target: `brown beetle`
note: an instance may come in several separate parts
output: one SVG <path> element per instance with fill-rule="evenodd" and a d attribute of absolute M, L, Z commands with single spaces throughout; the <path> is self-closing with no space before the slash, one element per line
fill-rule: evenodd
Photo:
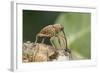
<path fill-rule="evenodd" d="M 65 44 L 66 44 L 66 48 L 64 49 L 67 54 L 68 52 L 70 57 L 69 58 L 70 60 L 72 56 L 71 55 L 71 51 L 72 50 L 68 49 L 66 36 L 65 37 L 64 27 L 60 24 L 56 24 L 52 25 L 49 25 L 45 27 L 36 35 L 36 39 L 35 43 L 37 43 L 39 37 L 40 37 L 44 38 L 42 40 L 42 44 L 44 42 L 45 38 L 49 38 L 51 43 L 56 50 L 56 48 L 54 44 L 51 40 L 52 40 L 52 37 L 58 37 L 56 38 L 60 39 L 58 34 L 59 32 L 63 32 L 65 41 L 66 41 Z M 60 40 L 58 40 L 59 42 L 60 44 Z M 66 55 L 66 54 L 65 53 L 65 55 Z"/>

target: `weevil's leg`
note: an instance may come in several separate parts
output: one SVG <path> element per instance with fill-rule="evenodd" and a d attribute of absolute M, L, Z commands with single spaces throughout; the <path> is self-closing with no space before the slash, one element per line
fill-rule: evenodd
<path fill-rule="evenodd" d="M 36 42 L 37 44 L 38 38 L 38 36 L 36 36 L 35 44 Z"/>
<path fill-rule="evenodd" d="M 72 53 L 70 53 L 69 56 L 69 60 L 70 60 L 74 59 L 72 57 Z"/>
<path fill-rule="evenodd" d="M 74 59 L 72 57 L 72 51 L 69 49 L 70 50 L 69 55 L 69 60 L 70 60 Z"/>
<path fill-rule="evenodd" d="M 58 40 L 60 47 L 63 46 L 61 44 L 61 40 L 59 35 L 57 35 L 55 36 L 59 39 Z"/>
<path fill-rule="evenodd" d="M 66 43 L 64 37 L 63 37 L 60 35 L 56 36 L 58 37 L 58 41 L 60 45 L 61 49 L 65 49 L 66 47 Z"/>
<path fill-rule="evenodd" d="M 50 40 L 50 42 L 55 49 L 56 49 L 56 46 L 53 41 L 54 37 L 51 37 Z"/>
<path fill-rule="evenodd" d="M 68 49 L 67 45 L 67 41 L 66 36 L 64 30 L 61 31 L 63 32 L 66 43 L 66 52 L 70 53 L 69 54 L 69 60 L 73 59 L 72 58 L 72 54 L 71 49 Z"/>
<path fill-rule="evenodd" d="M 46 38 L 43 38 L 41 43 L 43 44 L 45 39 Z"/>
<path fill-rule="evenodd" d="M 68 49 L 68 47 L 65 51 L 67 54 L 68 52 L 69 60 L 70 60 L 74 59 L 72 57 L 72 53 L 71 49 Z"/>
<path fill-rule="evenodd" d="M 64 30 L 61 31 L 63 32 L 66 43 L 66 50 L 67 48 L 67 41 L 66 36 Z"/>
<path fill-rule="evenodd" d="M 65 50 L 66 47 L 66 41 L 64 37 L 65 36 L 60 36 L 60 39 L 61 37 L 63 44 Z"/>

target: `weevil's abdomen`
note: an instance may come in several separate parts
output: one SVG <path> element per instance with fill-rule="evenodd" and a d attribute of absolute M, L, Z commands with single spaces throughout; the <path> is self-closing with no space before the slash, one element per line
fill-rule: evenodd
<path fill-rule="evenodd" d="M 36 36 L 43 37 L 53 37 L 54 36 L 56 31 L 55 32 L 55 28 L 53 28 L 53 25 L 49 25 L 45 27 L 38 33 L 38 35 Z"/>
<path fill-rule="evenodd" d="M 53 24 L 55 25 L 49 25 L 45 27 L 39 32 L 37 36 L 42 37 L 51 37 L 55 36 L 55 34 L 60 32 L 64 27 L 62 25 L 58 24 Z"/>

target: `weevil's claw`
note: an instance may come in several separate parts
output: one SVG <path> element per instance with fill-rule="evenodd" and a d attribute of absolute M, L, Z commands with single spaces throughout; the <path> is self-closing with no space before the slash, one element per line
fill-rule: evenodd
<path fill-rule="evenodd" d="M 71 50 L 69 49 L 65 49 L 65 52 L 71 53 Z"/>
<path fill-rule="evenodd" d="M 65 51 L 67 54 L 68 56 L 69 54 L 69 60 L 70 60 L 74 59 L 72 57 L 72 53 L 70 49 L 65 49 Z"/>

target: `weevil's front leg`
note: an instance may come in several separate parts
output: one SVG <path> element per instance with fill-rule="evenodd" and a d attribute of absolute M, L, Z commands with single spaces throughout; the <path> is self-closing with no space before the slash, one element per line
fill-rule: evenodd
<path fill-rule="evenodd" d="M 73 59 L 72 58 L 72 54 L 71 49 L 69 49 L 67 45 L 67 41 L 66 36 L 64 30 L 61 31 L 63 32 L 66 43 L 66 50 L 65 48 L 66 54 L 68 51 L 69 55 L 69 60 Z"/>
<path fill-rule="evenodd" d="M 69 53 L 69 60 L 72 60 L 73 59 L 72 54 L 73 53 Z"/>
<path fill-rule="evenodd" d="M 70 60 L 74 59 L 72 57 L 72 51 L 71 50 L 67 48 L 66 50 L 65 48 L 65 55 L 70 55 L 69 56 L 69 60 Z M 67 54 L 67 53 L 68 53 L 69 54 Z"/>
<path fill-rule="evenodd" d="M 61 49 L 65 49 L 66 47 L 66 43 L 64 37 L 60 35 L 57 35 L 58 41 Z"/>
<path fill-rule="evenodd" d="M 55 37 L 51 37 L 50 40 L 50 42 L 55 49 L 57 48 L 53 41 Z"/>
<path fill-rule="evenodd" d="M 62 44 L 61 46 L 61 40 L 59 35 L 57 33 L 56 36 L 58 39 L 58 41 L 61 48 Z"/>
<path fill-rule="evenodd" d="M 67 40 L 64 30 L 62 30 L 63 34 L 64 34 L 64 38 L 66 42 L 66 50 L 67 48 Z"/>
<path fill-rule="evenodd" d="M 64 39 L 64 37 L 63 37 L 59 35 L 56 37 L 58 37 L 58 41 L 62 50 L 65 50 L 65 54 L 64 52 L 65 56 L 69 56 L 69 60 L 72 60 L 72 55 L 71 50 L 66 47 L 66 41 Z M 66 48 L 67 48 L 67 49 L 66 50 Z"/>
<path fill-rule="evenodd" d="M 38 38 L 38 36 L 36 36 L 35 44 L 36 42 L 37 44 Z"/>

